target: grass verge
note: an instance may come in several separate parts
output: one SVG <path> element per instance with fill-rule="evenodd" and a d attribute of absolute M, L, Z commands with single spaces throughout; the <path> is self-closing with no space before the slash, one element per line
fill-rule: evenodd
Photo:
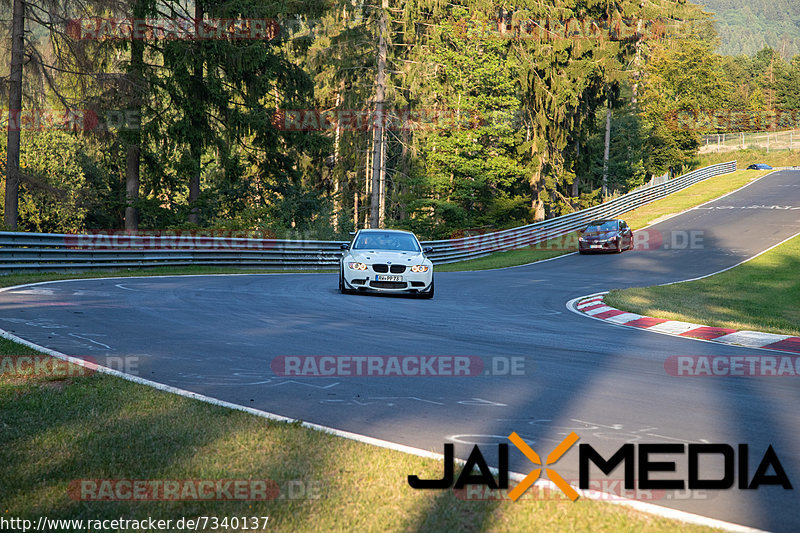
<path fill-rule="evenodd" d="M 796 150 L 791 151 L 787 150 L 772 151 L 768 152 L 764 149 L 748 149 L 726 152 L 714 152 L 699 154 L 694 158 L 699 169 L 713 164 L 736 160 L 738 168 L 746 169 L 750 165 L 756 163 L 765 163 L 775 167 L 800 166 L 800 151 Z"/>
<path fill-rule="evenodd" d="M 272 422 L 256 416 L 203 403 L 102 374 L 64 378 L 7 374 L 0 374 L 0 451 L 3 467 L 0 472 L 0 517 L 36 520 L 42 515 L 54 519 L 177 519 L 204 517 L 269 517 L 268 526 L 249 530 L 293 531 L 710 531 L 705 528 L 644 514 L 625 507 L 584 500 L 573 503 L 556 493 L 547 498 L 506 501 L 465 501 L 450 491 L 412 490 L 405 480 L 410 473 L 429 479 L 441 476 L 442 463 L 348 440 L 292 424 Z M 276 499 L 260 501 L 85 501 L 69 487 L 82 480 L 135 480 L 150 481 L 197 480 L 272 480 L 280 490 Z M 0 338 L 0 356 L 34 351 Z M 241 527 L 226 527 L 218 531 L 243 531 Z"/>
<path fill-rule="evenodd" d="M 703 324 L 716 327 L 761 331 L 791 335 L 800 335 L 800 281 L 797 275 L 800 270 L 800 235 L 766 253 L 730 270 L 700 280 L 669 285 L 611 291 L 605 300 L 611 306 L 644 315 Z"/>

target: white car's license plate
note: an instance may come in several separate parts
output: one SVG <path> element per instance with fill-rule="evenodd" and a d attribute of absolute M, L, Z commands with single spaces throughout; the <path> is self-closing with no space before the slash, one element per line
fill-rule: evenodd
<path fill-rule="evenodd" d="M 377 275 L 376 277 L 376 281 L 402 282 L 403 281 L 403 277 L 398 275 Z"/>
<path fill-rule="evenodd" d="M 597 244 L 593 244 L 589 246 L 592 248 L 602 248 L 602 245 Z"/>

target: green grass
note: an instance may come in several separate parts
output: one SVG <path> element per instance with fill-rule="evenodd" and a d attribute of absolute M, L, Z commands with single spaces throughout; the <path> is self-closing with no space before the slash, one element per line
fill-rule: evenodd
<path fill-rule="evenodd" d="M 738 168 L 745 169 L 750 165 L 756 163 L 765 163 L 775 167 L 800 166 L 800 151 L 796 150 L 792 151 L 784 150 L 767 152 L 763 149 L 749 149 L 726 152 L 698 154 L 695 158 L 698 168 L 705 167 L 713 164 L 736 160 Z"/>
<path fill-rule="evenodd" d="M 17 378 L 0 374 L 0 445 L 3 466 L 0 470 L 0 517 L 36 520 L 41 515 L 53 518 L 129 519 L 213 516 L 270 516 L 267 531 L 539 531 L 706 531 L 710 530 L 644 514 L 625 507 L 584 500 L 573 503 L 557 496 L 550 500 L 490 501 L 463 501 L 449 491 L 414 490 L 407 485 L 406 476 L 413 473 L 429 479 L 442 475 L 440 462 L 347 440 L 293 424 L 273 422 L 244 413 L 169 394 L 103 374 L 57 379 L 38 377 Z M 186 480 L 271 479 L 281 487 L 293 486 L 295 495 L 314 496 L 270 501 L 164 502 L 75 501 L 67 492 L 71 482 L 84 479 Z M 31 351 L 0 338 L 0 355 Z"/>
<path fill-rule="evenodd" d="M 705 324 L 710 326 L 793 335 L 800 335 L 800 277 L 800 235 L 768 252 L 728 271 L 700 280 L 670 285 L 611 291 L 605 300 L 609 305 L 625 310 L 648 316 Z"/>

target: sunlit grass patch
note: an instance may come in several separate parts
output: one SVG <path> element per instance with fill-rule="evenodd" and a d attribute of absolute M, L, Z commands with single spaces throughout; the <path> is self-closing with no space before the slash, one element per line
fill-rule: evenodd
<path fill-rule="evenodd" d="M 621 309 L 644 315 L 703 324 L 715 327 L 761 331 L 792 335 L 800 335 L 800 260 L 800 235 L 766 253 L 730 270 L 700 280 L 670 285 L 610 291 L 605 300 L 608 304 Z"/>

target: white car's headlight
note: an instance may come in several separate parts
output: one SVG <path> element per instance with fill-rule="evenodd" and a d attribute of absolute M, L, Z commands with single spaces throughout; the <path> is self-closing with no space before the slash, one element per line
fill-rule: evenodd
<path fill-rule="evenodd" d="M 348 265 L 350 269 L 359 270 L 363 271 L 367 269 L 367 265 L 363 263 L 353 262 L 349 262 Z"/>
<path fill-rule="evenodd" d="M 411 267 L 411 271 L 416 273 L 427 272 L 429 268 L 428 266 L 424 265 L 416 265 Z"/>

